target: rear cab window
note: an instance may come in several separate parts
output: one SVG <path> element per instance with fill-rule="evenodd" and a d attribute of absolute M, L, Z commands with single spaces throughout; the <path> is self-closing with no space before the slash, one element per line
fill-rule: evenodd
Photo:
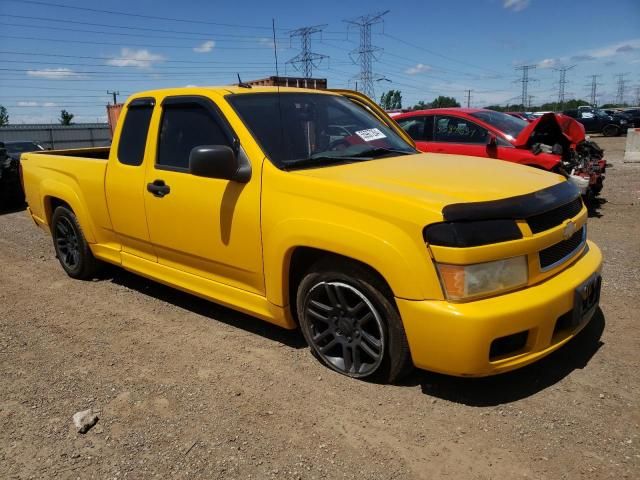
<path fill-rule="evenodd" d="M 142 98 L 135 99 L 128 104 L 118 145 L 117 157 L 120 163 L 133 166 L 138 166 L 142 164 L 144 157 L 145 149 L 149 126 L 155 103 L 154 98 Z"/>

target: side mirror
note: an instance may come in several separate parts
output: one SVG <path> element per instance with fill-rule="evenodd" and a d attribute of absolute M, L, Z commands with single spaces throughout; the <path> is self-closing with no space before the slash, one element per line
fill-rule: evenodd
<path fill-rule="evenodd" d="M 223 179 L 234 181 L 241 183 L 247 183 L 251 177 L 251 166 L 241 149 L 238 155 L 228 146 L 218 145 L 205 145 L 195 147 L 191 150 L 189 158 L 189 172 L 193 175 L 204 177 Z"/>
<path fill-rule="evenodd" d="M 488 135 L 487 142 L 487 147 L 492 148 L 496 148 L 498 143 L 496 135 L 490 132 Z"/>

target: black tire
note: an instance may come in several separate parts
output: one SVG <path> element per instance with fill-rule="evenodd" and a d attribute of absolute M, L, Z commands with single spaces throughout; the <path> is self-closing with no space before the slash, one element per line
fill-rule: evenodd
<path fill-rule="evenodd" d="M 411 370 L 412 364 L 407 341 L 402 322 L 388 287 L 370 270 L 357 263 L 328 258 L 319 261 L 305 274 L 297 290 L 297 314 L 301 329 L 313 355 L 332 370 L 347 376 L 380 383 L 394 383 Z"/>
<path fill-rule="evenodd" d="M 57 257 L 66 273 L 72 278 L 84 280 L 94 278 L 95 274 L 99 271 L 101 264 L 93 255 L 83 234 L 82 230 L 74 213 L 68 207 L 60 206 L 54 210 L 51 220 L 51 232 Z"/>
<path fill-rule="evenodd" d="M 622 130 L 618 127 L 614 125 L 607 125 L 603 128 L 602 132 L 604 136 L 609 137 L 616 136 L 620 134 Z"/>

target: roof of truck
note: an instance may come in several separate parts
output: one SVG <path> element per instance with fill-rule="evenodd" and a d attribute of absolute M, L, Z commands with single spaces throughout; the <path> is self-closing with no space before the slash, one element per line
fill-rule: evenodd
<path fill-rule="evenodd" d="M 226 85 L 224 86 L 193 86 L 169 88 L 143 91 L 134 93 L 130 98 L 139 98 L 147 96 L 163 96 L 193 94 L 214 93 L 222 95 L 233 94 L 277 93 L 275 92 L 286 93 L 305 93 L 336 94 L 328 90 L 299 88 L 297 87 L 287 87 L 265 86 L 240 87 L 236 85 Z"/>

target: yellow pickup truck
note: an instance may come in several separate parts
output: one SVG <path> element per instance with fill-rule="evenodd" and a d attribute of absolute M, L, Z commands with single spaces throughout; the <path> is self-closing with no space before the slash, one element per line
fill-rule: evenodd
<path fill-rule="evenodd" d="M 587 240 L 587 212 L 576 189 L 559 175 L 507 162 L 452 155 L 419 153 L 406 133 L 368 98 L 355 92 L 233 86 L 156 90 L 137 94 L 128 99 L 115 131 L 112 147 L 23 154 L 22 173 L 31 218 L 52 235 L 56 253 L 64 270 L 73 278 L 90 279 L 103 261 L 287 328 L 300 328 L 314 356 L 330 368 L 346 376 L 393 383 L 412 366 L 459 376 L 484 376 L 511 370 L 535 361 L 565 344 L 585 326 L 598 306 L 602 257 L 596 245 Z"/>

